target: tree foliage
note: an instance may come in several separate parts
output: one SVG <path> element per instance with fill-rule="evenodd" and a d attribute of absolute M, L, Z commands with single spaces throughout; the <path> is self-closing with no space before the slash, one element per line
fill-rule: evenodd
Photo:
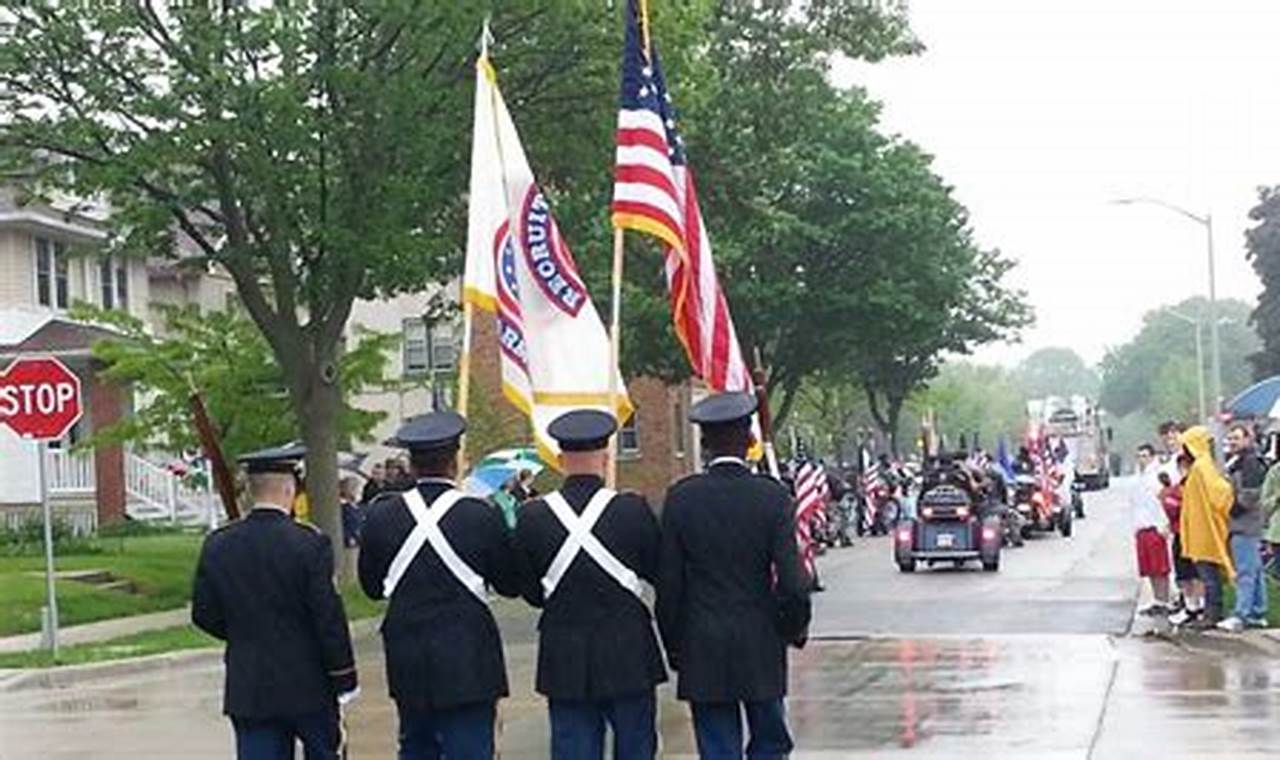
<path fill-rule="evenodd" d="M 150 307 L 161 312 L 164 330 L 157 336 L 138 319 L 122 312 L 81 305 L 72 310 L 76 318 L 111 326 L 121 337 L 102 341 L 93 346 L 94 357 L 104 363 L 103 377 L 137 391 L 138 404 L 132 415 L 108 427 L 93 431 L 88 446 L 126 442 L 145 448 L 174 452 L 200 448 L 188 404 L 189 395 L 198 388 L 227 458 L 233 459 L 245 452 L 291 440 L 297 437 L 298 424 L 281 369 L 262 335 L 251 321 L 232 312 L 197 313 L 196 309 L 157 305 Z M 399 339 L 393 335 L 368 333 L 341 357 L 345 399 L 340 418 L 340 434 L 344 439 L 365 440 L 384 414 L 352 407 L 350 398 L 366 389 L 382 386 L 387 352 Z"/>
<path fill-rule="evenodd" d="M 1263 290 L 1250 316 L 1250 321 L 1261 339 L 1261 349 L 1249 357 L 1255 380 L 1280 374 L 1280 186 L 1258 188 L 1259 202 L 1249 213 L 1249 218 L 1257 224 L 1246 232 L 1247 257 L 1263 284 Z"/>
<path fill-rule="evenodd" d="M 1129 342 L 1108 351 L 1101 364 L 1102 384 L 1099 404 L 1114 415 L 1125 415 L 1140 411 L 1162 418 L 1194 419 L 1198 414 L 1198 385 L 1195 348 L 1195 327 L 1171 312 L 1176 312 L 1186 317 L 1203 319 L 1207 311 L 1207 299 L 1196 297 L 1146 313 L 1141 331 Z M 1251 376 L 1249 357 L 1258 351 L 1260 341 L 1248 325 L 1250 309 L 1247 304 L 1234 300 L 1219 300 L 1217 304 L 1221 349 L 1223 392 L 1229 396 L 1248 386 Z M 1209 325 L 1202 326 L 1205 384 L 1209 386 Z"/>
<path fill-rule="evenodd" d="M 1014 372 L 1017 384 L 1032 398 L 1078 395 L 1095 398 L 1100 388 L 1100 379 L 1096 371 L 1087 365 L 1074 350 L 1064 347 L 1048 347 L 1036 350 L 1020 363 Z"/>

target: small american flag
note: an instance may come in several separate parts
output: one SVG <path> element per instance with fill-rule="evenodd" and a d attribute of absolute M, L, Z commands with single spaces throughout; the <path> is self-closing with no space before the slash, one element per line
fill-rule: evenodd
<path fill-rule="evenodd" d="M 795 488 L 797 506 L 795 519 L 797 543 L 803 565 L 810 578 L 816 578 L 815 553 L 815 544 L 812 534 L 813 525 L 825 519 L 825 508 L 830 493 L 829 482 L 823 465 L 807 460 L 796 473 Z"/>
<path fill-rule="evenodd" d="M 751 391 L 753 386 L 713 264 L 711 248 L 697 199 L 693 173 L 688 164 L 684 141 L 677 128 L 676 115 L 657 51 L 649 38 L 646 20 L 638 10 L 636 0 L 627 1 L 617 140 L 614 193 L 611 208 L 614 227 L 644 232 L 660 239 L 666 247 L 665 270 L 675 330 L 684 347 L 694 372 L 714 391 Z"/>

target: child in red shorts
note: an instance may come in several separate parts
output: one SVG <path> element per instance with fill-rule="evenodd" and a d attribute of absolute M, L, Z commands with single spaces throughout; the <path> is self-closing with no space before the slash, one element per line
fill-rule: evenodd
<path fill-rule="evenodd" d="M 1150 582 L 1155 603 L 1142 611 L 1143 615 L 1156 616 L 1168 615 L 1171 611 L 1169 600 L 1170 551 L 1164 533 L 1168 520 L 1159 498 L 1160 484 L 1158 480 L 1154 448 L 1148 444 L 1142 444 L 1137 451 L 1138 469 L 1130 495 L 1139 576 Z"/>

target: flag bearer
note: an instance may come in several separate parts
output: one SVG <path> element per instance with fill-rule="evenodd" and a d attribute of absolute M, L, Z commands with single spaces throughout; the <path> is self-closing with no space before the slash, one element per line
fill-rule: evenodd
<path fill-rule="evenodd" d="M 435 412 L 409 420 L 387 444 L 407 449 L 415 485 L 403 493 L 383 494 L 371 505 L 363 531 L 359 567 L 360 582 L 367 596 L 390 600 L 382 626 L 389 690 L 399 712 L 399 760 L 431 758 L 488 758 L 493 756 L 496 701 L 509 693 L 499 631 L 487 602 L 487 586 L 508 597 L 519 594 L 520 582 L 509 533 L 498 510 L 484 501 L 464 496 L 455 486 L 459 443 L 467 425 L 464 418 L 454 412 Z"/>
<path fill-rule="evenodd" d="M 618 428 L 613 416 L 601 410 L 574 410 L 554 419 L 547 431 L 561 447 L 561 467 L 567 477 L 560 490 L 526 504 L 519 514 L 516 539 L 525 565 L 526 600 L 542 609 L 536 688 L 549 699 L 552 759 L 596 760 L 604 757 L 606 723 L 613 730 L 613 757 L 619 760 L 647 760 L 655 756 L 657 745 L 655 726 L 655 686 L 667 677 L 650 613 L 642 597 L 641 580 L 654 584 L 660 545 L 659 524 L 643 496 L 617 492 L 604 488 L 608 441 Z"/>
<path fill-rule="evenodd" d="M 226 642 L 224 708 L 234 727 L 237 757 L 241 760 L 292 760 L 295 742 L 301 742 L 307 760 L 337 760 L 342 742 L 338 702 L 352 698 L 357 690 L 357 677 L 344 607 L 333 583 L 334 559 L 330 541 L 314 527 L 291 520 L 290 511 L 295 494 L 294 472 L 306 451 L 297 445 L 255 452 L 241 457 L 254 507 L 245 517 L 211 533 L 204 542 L 194 578 L 191 619 L 199 628 Z"/>
<path fill-rule="evenodd" d="M 724 760 L 743 757 L 743 716 L 750 731 L 745 753 L 752 758 L 784 758 L 794 747 L 786 725 L 783 700 L 787 682 L 787 644 L 803 644 L 811 609 L 797 555 L 791 495 L 784 486 L 771 478 L 753 474 L 744 461 L 752 441 L 751 417 L 756 408 L 755 396 L 745 393 L 722 393 L 703 400 L 691 410 L 690 419 L 701 426 L 703 447 L 711 456 L 706 472 L 679 481 L 668 491 L 663 514 L 663 543 L 656 613 L 669 661 L 678 674 L 677 698 L 690 702 L 699 755 Z"/>

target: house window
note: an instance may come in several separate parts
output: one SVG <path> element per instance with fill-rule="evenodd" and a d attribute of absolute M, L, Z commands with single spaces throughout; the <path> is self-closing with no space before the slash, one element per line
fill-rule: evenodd
<path fill-rule="evenodd" d="M 123 311 L 128 311 L 130 298 L 129 287 L 129 274 L 126 262 L 118 262 L 115 270 L 116 274 L 116 293 L 117 307 Z"/>
<path fill-rule="evenodd" d="M 403 330 L 402 346 L 403 350 L 403 371 L 405 376 L 424 375 L 430 370 L 430 346 L 426 325 L 422 319 L 405 319 L 402 324 Z"/>
<path fill-rule="evenodd" d="M 69 301 L 69 277 L 67 255 L 64 245 L 44 238 L 35 238 L 36 280 L 36 289 L 37 301 L 40 305 L 60 309 L 67 309 Z"/>
<path fill-rule="evenodd" d="M 110 257 L 103 257 L 99 263 L 99 280 L 101 288 L 101 303 L 104 309 L 118 308 L 123 311 L 127 311 L 129 304 L 129 287 L 127 263 L 115 261 Z"/>
<path fill-rule="evenodd" d="M 640 440 L 637 419 L 637 415 L 633 413 L 629 419 L 620 429 L 618 435 L 618 446 L 620 455 L 634 457 L 640 455 Z"/>

